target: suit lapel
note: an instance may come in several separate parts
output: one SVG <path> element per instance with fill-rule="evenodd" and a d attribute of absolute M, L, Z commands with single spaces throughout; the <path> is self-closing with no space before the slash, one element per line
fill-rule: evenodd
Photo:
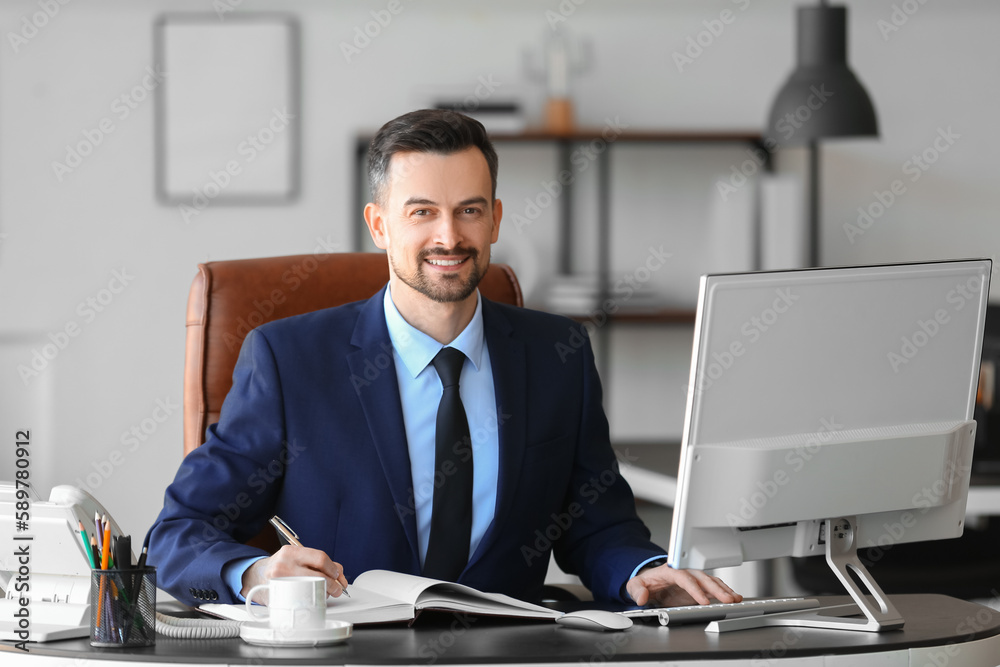
<path fill-rule="evenodd" d="M 385 320 L 383 300 L 385 287 L 363 305 L 350 342 L 358 349 L 349 353 L 347 359 L 352 374 L 351 380 L 359 399 L 399 517 L 411 548 L 414 562 L 419 562 L 417 537 L 410 465 L 403 415 L 393 357 L 393 350 Z"/>
<path fill-rule="evenodd" d="M 473 565 L 491 546 L 496 540 L 501 526 L 505 525 L 516 492 L 522 464 L 527 430 L 527 379 L 525 347 L 523 342 L 514 338 L 512 327 L 500 308 L 484 298 L 483 303 L 484 332 L 491 362 L 497 407 L 499 459 L 497 501 L 494 518 L 468 565 Z"/>

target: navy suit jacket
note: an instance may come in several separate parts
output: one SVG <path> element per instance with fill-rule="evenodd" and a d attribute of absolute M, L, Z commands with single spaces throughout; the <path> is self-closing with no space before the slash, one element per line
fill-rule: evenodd
<path fill-rule="evenodd" d="M 220 575 L 227 562 L 265 553 L 244 544 L 276 513 L 297 531 L 304 545 L 321 549 L 342 566 L 349 581 L 365 570 L 381 568 L 420 575 L 410 464 L 391 344 L 384 316 L 383 290 L 369 300 L 271 322 L 252 331 L 245 339 L 219 422 L 211 426 L 205 444 L 187 456 L 166 492 L 164 507 L 150 532 L 149 562 L 158 566 L 158 585 L 189 605 L 205 601 L 238 602 Z M 620 599 L 621 587 L 639 562 L 666 552 L 649 541 L 649 532 L 636 516 L 632 492 L 621 476 L 612 450 L 592 349 L 580 326 L 565 318 L 483 300 L 484 331 L 493 370 L 498 419 L 499 465 L 496 515 L 458 582 L 528 600 L 539 599 L 552 547 L 563 570 L 578 574 L 598 599 Z"/>

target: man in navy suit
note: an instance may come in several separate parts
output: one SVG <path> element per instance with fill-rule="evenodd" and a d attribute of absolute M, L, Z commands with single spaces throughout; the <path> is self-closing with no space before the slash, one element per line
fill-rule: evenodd
<path fill-rule="evenodd" d="M 551 549 L 564 570 L 577 574 L 598 599 L 676 604 L 738 601 L 741 597 L 716 578 L 699 571 L 670 569 L 635 512 L 633 494 L 620 474 L 610 442 L 592 350 L 579 325 L 559 316 L 488 302 L 477 291 L 499 233 L 503 205 L 496 197 L 497 156 L 481 124 L 458 113 L 426 110 L 408 113 L 384 125 L 370 145 L 369 174 L 374 200 L 363 211 L 374 243 L 388 254 L 390 283 L 369 300 L 264 324 L 246 337 L 219 423 L 210 427 L 206 443 L 184 459 L 150 535 L 149 561 L 159 567 L 159 585 L 185 602 L 238 602 L 252 586 L 278 576 L 323 575 L 331 595 L 339 595 L 353 577 L 370 568 L 416 573 L 437 572 L 438 552 L 459 549 L 458 567 L 447 577 L 477 588 L 531 600 L 540 596 Z M 244 544 L 275 513 L 297 530 L 303 546 L 288 545 L 271 555 Z M 435 432 L 444 430 L 438 410 L 449 390 L 467 427 L 447 462 L 435 444 Z M 457 356 L 455 381 L 438 365 L 437 356 Z M 464 502 L 441 500 L 455 484 L 464 484 Z M 460 519 L 439 517 L 447 509 Z"/>

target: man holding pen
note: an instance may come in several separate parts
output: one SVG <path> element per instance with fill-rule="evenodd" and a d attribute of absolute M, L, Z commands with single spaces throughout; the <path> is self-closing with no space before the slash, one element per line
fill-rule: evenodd
<path fill-rule="evenodd" d="M 150 533 L 150 561 L 158 566 L 160 585 L 183 601 L 237 602 L 252 586 L 278 576 L 323 574 L 332 595 L 339 595 L 353 577 L 368 569 L 388 569 L 453 581 L 527 600 L 539 599 L 552 548 L 562 569 L 577 574 L 598 599 L 669 605 L 741 600 L 724 582 L 701 571 L 670 569 L 635 512 L 634 499 L 613 455 L 591 347 L 579 325 L 558 316 L 489 302 L 476 289 L 489 263 L 491 245 L 498 240 L 503 205 L 496 197 L 497 157 L 481 124 L 455 112 L 427 110 L 406 114 L 383 125 L 369 149 L 369 177 L 374 199 L 363 211 L 373 241 L 389 255 L 390 277 L 387 287 L 367 301 L 268 323 L 251 332 L 244 343 L 219 423 L 210 427 L 206 444 L 187 456 L 166 494 L 165 506 Z M 272 556 L 242 544 L 277 513 L 295 528 L 305 546 L 287 545 Z M 250 484 L 254 471 L 280 460 L 283 474 L 262 488 Z M 362 370 L 383 358 L 390 359 L 374 377 Z"/>

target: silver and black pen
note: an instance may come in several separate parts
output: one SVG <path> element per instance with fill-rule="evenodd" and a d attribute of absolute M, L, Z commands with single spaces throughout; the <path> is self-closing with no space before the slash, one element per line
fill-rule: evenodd
<path fill-rule="evenodd" d="M 275 515 L 269 521 L 281 535 L 290 543 L 296 546 L 302 547 L 303 546 L 298 537 L 297 533 L 286 523 L 279 516 Z M 346 584 L 342 584 L 342 593 L 348 597 L 351 597 L 346 588 Z"/>

